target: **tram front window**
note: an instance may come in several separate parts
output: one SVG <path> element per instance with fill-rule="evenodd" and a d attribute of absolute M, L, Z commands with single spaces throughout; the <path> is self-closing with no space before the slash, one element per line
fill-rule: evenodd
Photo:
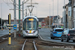
<path fill-rule="evenodd" d="M 33 19 L 32 21 L 28 19 L 27 19 L 23 22 L 25 23 L 24 27 L 25 25 L 25 30 L 36 30 L 37 28 L 37 23 L 36 19 Z"/>

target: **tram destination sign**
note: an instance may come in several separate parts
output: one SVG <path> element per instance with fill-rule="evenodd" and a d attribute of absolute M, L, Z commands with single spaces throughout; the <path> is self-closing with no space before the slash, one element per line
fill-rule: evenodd
<path fill-rule="evenodd" d="M 34 19 L 29 19 L 29 21 L 34 21 Z"/>

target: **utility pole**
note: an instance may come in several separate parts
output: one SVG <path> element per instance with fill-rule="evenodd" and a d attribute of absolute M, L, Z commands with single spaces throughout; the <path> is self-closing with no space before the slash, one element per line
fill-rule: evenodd
<path fill-rule="evenodd" d="M 16 25 L 16 0 L 14 0 L 14 25 Z M 16 38 L 16 30 L 14 28 L 14 38 Z"/>
<path fill-rule="evenodd" d="M 19 34 L 20 32 L 20 28 L 21 30 L 20 23 L 20 0 L 19 1 Z"/>

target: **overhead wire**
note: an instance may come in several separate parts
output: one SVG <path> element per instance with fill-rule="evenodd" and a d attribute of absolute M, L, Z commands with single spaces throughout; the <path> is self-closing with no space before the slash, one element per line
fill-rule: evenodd
<path fill-rule="evenodd" d="M 14 0 L 6 0 L 8 1 L 4 0 L 3 1 L 6 5 L 7 3 L 7 7 L 8 5 L 11 9 L 12 7 L 9 5 L 12 4 L 14 5 Z M 23 5 L 24 4 L 28 1 L 30 0 L 22 0 L 24 1 Z M 17 9 L 18 8 L 18 4 L 16 4 Z M 22 6 L 22 5 L 23 4 L 19 5 Z M 11 3 L 10 4 L 10 2 L 11 2 Z"/>
<path fill-rule="evenodd" d="M 8 5 L 6 6 L 9 6 L 11 8 L 8 3 L 8 0 L 7 1 L 6 3 L 5 0 L 2 1 L 6 4 Z"/>

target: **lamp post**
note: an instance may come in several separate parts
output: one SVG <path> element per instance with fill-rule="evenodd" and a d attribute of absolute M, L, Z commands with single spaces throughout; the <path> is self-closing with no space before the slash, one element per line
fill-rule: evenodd
<path fill-rule="evenodd" d="M 59 0 L 57 2 L 57 28 L 59 24 L 58 17 L 59 19 L 59 14 L 58 16 L 59 12 L 59 9 L 58 11 L 59 7 Z"/>
<path fill-rule="evenodd" d="M 50 27 L 50 3 L 49 5 L 49 29 Z"/>
<path fill-rule="evenodd" d="M 2 28 L 2 2 L 1 4 L 1 30 Z"/>
<path fill-rule="evenodd" d="M 52 0 L 53 2 L 53 24 L 54 22 L 54 0 Z"/>
<path fill-rule="evenodd" d="M 75 28 L 75 0 L 72 0 L 73 9 L 73 13 L 74 21 L 74 30 Z"/>
<path fill-rule="evenodd" d="M 64 3 L 63 10 L 64 8 L 63 15 L 63 22 L 64 26 L 63 24 L 64 28 L 63 26 L 64 30 L 65 28 L 66 23 L 65 25 L 66 22 L 66 18 L 65 20 L 66 16 L 65 5 L 65 0 L 63 0 L 63 5 Z"/>

